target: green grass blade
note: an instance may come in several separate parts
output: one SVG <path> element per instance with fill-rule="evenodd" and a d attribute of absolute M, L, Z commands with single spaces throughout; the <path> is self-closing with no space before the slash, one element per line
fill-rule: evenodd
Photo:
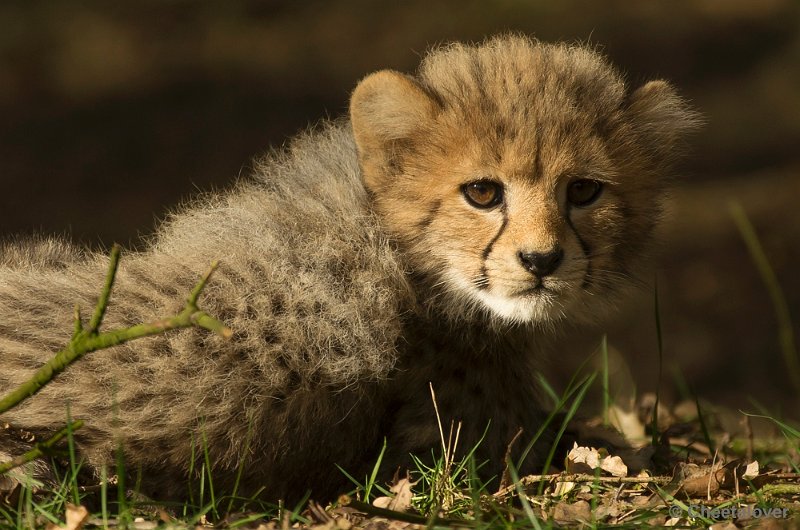
<path fill-rule="evenodd" d="M 705 420 L 705 416 L 701 408 L 698 395 L 694 393 L 694 398 L 698 415 L 698 419 L 704 439 L 712 455 L 716 453 L 716 448 Z"/>
<path fill-rule="evenodd" d="M 602 371 L 602 394 L 603 398 L 602 419 L 604 427 L 609 425 L 609 412 L 611 401 L 609 385 L 609 368 L 607 335 L 604 334 L 602 338 L 600 350 L 601 351 Z"/>
<path fill-rule="evenodd" d="M 491 425 L 491 421 L 489 421 L 481 436 L 478 441 L 474 444 L 470 450 L 460 462 L 456 466 L 452 472 L 453 476 L 457 476 L 465 470 L 469 460 L 474 458 L 475 453 L 479 447 L 485 439 L 488 433 L 489 429 Z"/>
<path fill-rule="evenodd" d="M 784 435 L 800 440 L 800 430 L 797 429 L 788 424 L 773 417 L 766 415 L 754 414 L 741 411 L 739 411 L 743 414 L 750 417 L 757 418 L 766 419 L 776 424 L 780 428 Z"/>
<path fill-rule="evenodd" d="M 658 366 L 658 376 L 656 390 L 656 397 L 651 420 L 651 443 L 653 447 L 658 447 L 660 436 L 658 422 L 658 413 L 660 398 L 660 393 L 663 371 L 663 340 L 662 325 L 660 309 L 658 283 L 656 278 L 654 282 L 654 312 L 657 340 Z"/>
<path fill-rule="evenodd" d="M 203 517 L 209 513 L 213 508 L 213 503 L 208 503 L 201 508 L 189 521 L 187 526 L 190 528 L 197 526 Z"/>
<path fill-rule="evenodd" d="M 109 524 L 108 499 L 107 484 L 108 479 L 107 474 L 107 469 L 104 464 L 101 468 L 101 487 L 100 492 L 101 516 L 103 523 L 103 528 L 108 528 Z"/>
<path fill-rule="evenodd" d="M 305 508 L 311 495 L 311 491 L 309 489 L 300 500 L 296 504 L 290 515 L 289 522 L 299 522 L 305 526 L 311 522 L 306 518 L 301 515 Z"/>
<path fill-rule="evenodd" d="M 384 436 L 383 444 L 370 476 L 365 484 L 364 493 L 364 501 L 369 503 L 371 493 L 377 479 L 380 468 L 381 463 L 385 453 L 387 446 L 387 441 Z"/>
<path fill-rule="evenodd" d="M 546 379 L 544 375 L 540 372 L 536 372 L 536 376 L 539 384 L 542 389 L 545 393 L 552 401 L 554 407 L 557 407 L 560 399 L 557 393 Z"/>
<path fill-rule="evenodd" d="M 118 519 L 121 528 L 127 528 L 130 514 L 127 504 L 126 473 L 124 454 L 121 440 L 118 440 L 117 443 L 115 457 L 116 462 L 117 480 Z"/>
<path fill-rule="evenodd" d="M 549 469 L 555 455 L 559 441 L 562 437 L 567 428 L 569 423 L 574 416 L 583 400 L 588 390 L 591 386 L 595 379 L 597 374 L 592 374 L 585 378 L 582 384 L 578 387 L 578 391 L 568 411 L 563 420 L 559 430 L 551 446 L 550 450 L 543 466 L 545 472 Z M 545 481 L 541 481 L 539 487 L 539 495 L 543 495 Z"/>
<path fill-rule="evenodd" d="M 737 202 L 730 202 L 729 210 L 746 245 L 749 253 L 768 291 L 778 321 L 780 346 L 789 377 L 794 387 L 796 392 L 800 393 L 800 362 L 795 340 L 792 319 L 788 304 L 772 267 L 761 244 L 759 237 L 741 205 Z"/>
<path fill-rule="evenodd" d="M 233 508 L 234 501 L 238 492 L 243 471 L 245 467 L 245 462 L 239 462 L 238 468 L 233 488 L 230 494 L 230 498 L 226 510 L 226 514 L 230 514 Z M 248 429 L 245 440 L 243 454 L 248 455 L 253 432 L 253 424 L 252 417 L 250 417 L 248 423 Z"/>
<path fill-rule="evenodd" d="M 74 441 L 73 424 L 69 401 L 66 405 L 67 425 L 67 439 L 69 455 L 70 474 L 71 472 L 70 482 L 72 497 L 72 502 L 76 505 L 80 504 L 80 499 L 77 479 L 79 468 L 77 461 L 76 450 Z"/>
<path fill-rule="evenodd" d="M 205 429 L 201 429 L 201 433 L 203 448 L 204 464 L 205 472 L 208 478 L 208 489 L 212 513 L 215 519 L 219 519 L 219 513 L 213 483 L 213 468 L 212 470 L 210 455 L 208 449 L 208 444 Z"/>
<path fill-rule="evenodd" d="M 571 397 L 581 388 L 581 384 L 575 384 L 577 376 L 577 372 L 580 372 L 587 361 L 584 361 L 576 373 L 571 379 L 563 396 L 557 399 L 556 405 L 540 425 L 537 431 L 523 451 L 518 459 L 517 468 L 521 468 L 523 463 L 530 453 L 538 440 L 544 433 L 560 411 L 561 411 Z"/>
<path fill-rule="evenodd" d="M 357 479 L 350 474 L 343 468 L 339 465 L 335 464 L 336 466 L 342 474 L 355 485 L 357 489 L 362 489 L 364 488 L 364 484 L 360 483 Z"/>
<path fill-rule="evenodd" d="M 526 494 L 525 493 L 522 486 L 516 469 L 510 459 L 507 462 L 509 473 L 517 491 L 520 502 L 527 517 L 532 527 L 536 530 L 541 530 L 540 522 L 534 513 Z"/>

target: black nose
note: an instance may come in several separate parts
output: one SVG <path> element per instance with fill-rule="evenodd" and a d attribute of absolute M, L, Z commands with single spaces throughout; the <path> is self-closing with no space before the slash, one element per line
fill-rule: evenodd
<path fill-rule="evenodd" d="M 557 269 L 563 258 L 563 250 L 559 247 L 547 253 L 524 253 L 520 251 L 518 255 L 523 267 L 530 272 L 539 277 L 544 277 L 551 274 Z"/>

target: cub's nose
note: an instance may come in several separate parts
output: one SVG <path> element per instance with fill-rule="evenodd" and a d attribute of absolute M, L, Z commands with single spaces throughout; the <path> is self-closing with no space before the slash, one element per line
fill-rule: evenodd
<path fill-rule="evenodd" d="M 544 253 L 523 253 L 521 250 L 518 254 L 520 260 L 524 268 L 538 277 L 544 277 L 553 273 L 559 266 L 563 258 L 563 251 L 559 246 L 552 251 Z"/>

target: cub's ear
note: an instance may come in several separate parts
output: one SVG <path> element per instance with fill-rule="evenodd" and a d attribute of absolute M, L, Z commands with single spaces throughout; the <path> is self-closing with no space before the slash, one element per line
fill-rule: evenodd
<path fill-rule="evenodd" d="M 397 155 L 397 141 L 410 139 L 426 127 L 434 115 L 436 108 L 435 102 L 410 78 L 398 72 L 388 70 L 384 70 L 369 75 L 360 82 L 352 94 L 350 102 L 350 117 L 356 143 L 368 186 L 375 184 L 374 180 L 379 174 L 383 174 L 393 162 L 392 158 Z"/>
<path fill-rule="evenodd" d="M 701 115 L 690 107 L 686 101 L 681 98 L 670 84 L 662 80 L 655 80 L 647 83 L 633 92 L 630 97 L 627 111 L 639 141 L 657 165 L 668 165 L 674 157 L 681 141 L 688 134 L 698 129 L 703 123 Z"/>

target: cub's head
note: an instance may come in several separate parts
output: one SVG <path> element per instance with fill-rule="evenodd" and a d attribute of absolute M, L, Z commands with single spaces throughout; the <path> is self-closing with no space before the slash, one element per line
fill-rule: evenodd
<path fill-rule="evenodd" d="M 470 318 L 479 313 L 507 323 L 549 323 L 559 319 L 582 320 L 603 311 L 632 280 L 653 237 L 663 203 L 667 168 L 682 135 L 697 126 L 697 117 L 665 81 L 652 81 L 631 92 L 618 72 L 597 53 L 584 47 L 544 44 L 522 37 L 498 37 L 477 47 L 455 44 L 429 53 L 415 78 L 391 71 L 380 71 L 365 78 L 352 94 L 350 114 L 365 184 L 388 232 L 396 239 L 415 273 L 426 280 L 431 300 L 452 317 Z"/>

